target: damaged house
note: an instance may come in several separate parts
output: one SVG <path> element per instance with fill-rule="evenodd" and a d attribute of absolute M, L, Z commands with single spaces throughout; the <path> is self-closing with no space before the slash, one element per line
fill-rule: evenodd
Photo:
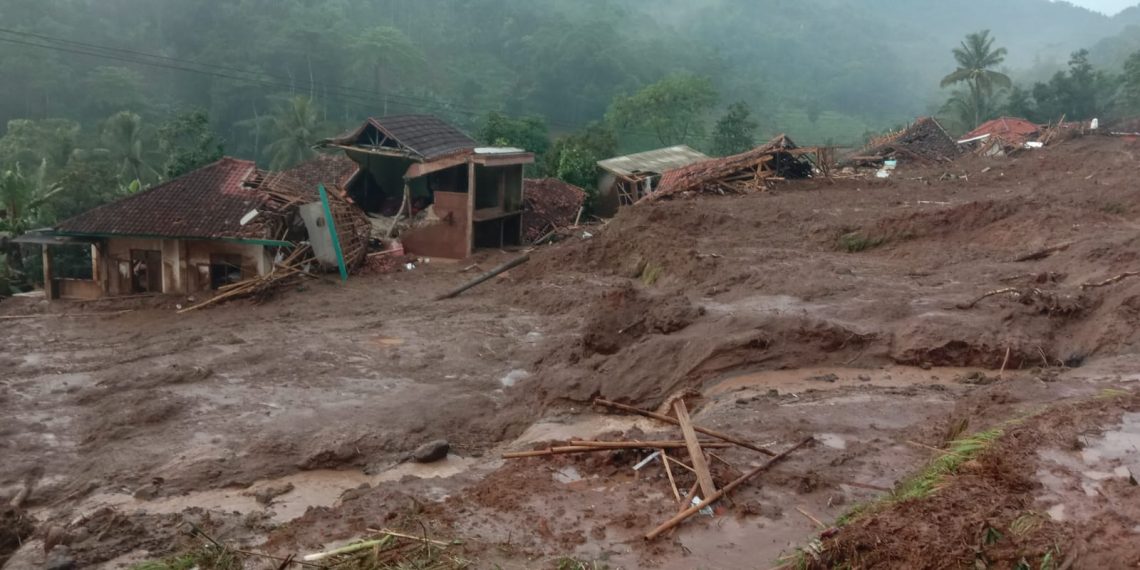
<path fill-rule="evenodd" d="M 615 215 L 619 207 L 633 204 L 652 192 L 664 172 L 707 160 L 711 157 L 684 145 L 679 145 L 598 161 L 597 166 L 601 171 L 598 183 L 598 197 L 594 210 L 600 216 L 610 216 Z"/>
<path fill-rule="evenodd" d="M 367 252 L 368 224 L 362 213 L 338 195 L 338 183 L 353 175 L 338 158 L 320 157 L 282 174 L 259 171 L 254 162 L 227 157 L 197 170 L 60 222 L 55 227 L 20 236 L 20 242 L 42 245 L 46 298 L 92 299 L 101 297 L 150 293 L 187 294 L 218 289 L 273 273 L 279 262 L 309 243 L 327 242 L 332 250 L 332 228 L 338 228 L 336 243 L 337 258 L 327 260 L 303 258 L 313 268 L 359 265 Z M 60 246 L 89 251 L 90 271 L 80 275 L 60 275 L 53 266 L 53 251 Z M 303 218 L 305 208 L 317 209 L 322 220 L 317 235 L 312 235 Z M 321 196 L 319 184 L 329 186 L 330 191 Z"/>
<path fill-rule="evenodd" d="M 928 163 L 935 162 L 947 162 L 956 159 L 960 153 L 957 143 L 933 117 L 920 117 L 903 129 L 872 139 L 862 148 L 842 161 L 844 165 L 879 167 L 887 160 L 905 160 Z"/>
<path fill-rule="evenodd" d="M 825 176 L 830 176 L 831 149 L 824 147 L 799 147 L 786 135 L 781 134 L 765 144 L 748 151 L 727 157 L 709 159 L 667 171 L 661 178 L 656 190 L 643 197 L 641 201 L 648 202 L 698 194 L 744 194 L 766 190 L 772 183 L 792 179 L 803 179 L 812 177 L 817 172 Z"/>
<path fill-rule="evenodd" d="M 407 227 L 400 228 L 399 237 L 406 252 L 418 255 L 456 259 L 467 258 L 476 248 L 523 244 L 523 167 L 534 162 L 534 154 L 516 148 L 478 147 L 475 141 L 451 125 L 430 115 L 404 115 L 369 119 L 356 130 L 322 142 L 324 148 L 342 150 L 360 169 L 346 181 L 344 188 L 347 197 L 366 212 L 373 223 L 375 235 L 389 237 L 397 233 L 393 226 L 408 218 Z"/>
<path fill-rule="evenodd" d="M 267 217 L 260 214 L 267 201 L 266 195 L 250 184 L 258 173 L 253 162 L 226 157 L 202 168 L 58 223 L 54 228 L 22 236 L 21 242 L 43 244 L 45 288 L 47 298 L 91 299 L 100 297 L 146 293 L 189 293 L 218 288 L 247 277 L 265 274 L 271 269 L 277 249 L 291 247 L 291 243 L 274 237 Z M 91 271 L 88 279 L 63 278 L 54 274 L 52 264 L 52 245 L 90 248 Z"/>

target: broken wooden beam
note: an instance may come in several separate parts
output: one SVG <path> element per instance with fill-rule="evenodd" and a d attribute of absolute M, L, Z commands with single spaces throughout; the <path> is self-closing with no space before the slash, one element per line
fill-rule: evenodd
<path fill-rule="evenodd" d="M 688 451 L 703 495 L 707 497 L 715 494 L 717 490 L 708 467 L 701 444 L 697 437 L 687 410 L 687 407 L 683 399 L 678 399 L 674 404 L 674 410 L 683 434 Z"/>
<path fill-rule="evenodd" d="M 688 445 L 683 441 L 665 442 L 661 441 L 653 442 L 588 442 L 576 441 L 564 446 L 555 446 L 544 449 L 503 453 L 502 458 L 509 459 L 555 455 L 633 449 L 684 449 Z M 715 448 L 723 448 L 729 445 L 724 443 L 710 443 L 709 446 Z"/>
<path fill-rule="evenodd" d="M 669 520 L 655 528 L 645 535 L 645 540 L 652 540 L 661 534 L 675 527 L 694 514 L 718 500 L 731 491 L 767 470 L 792 452 L 813 441 L 813 437 L 808 437 L 790 448 L 773 456 L 763 464 L 730 483 L 711 496 L 707 497 L 699 503 L 685 509 Z"/>
<path fill-rule="evenodd" d="M 596 398 L 595 404 L 647 417 L 676 425 L 680 425 L 676 419 L 668 416 L 599 398 Z M 771 456 L 776 456 L 775 452 L 756 445 L 730 435 L 695 425 L 692 428 L 697 432 L 749 449 Z"/>
<path fill-rule="evenodd" d="M 474 287 L 529 260 L 531 255 L 525 254 L 506 262 L 484 273 L 462 285 L 435 298 L 436 301 L 454 298 L 465 291 Z"/>

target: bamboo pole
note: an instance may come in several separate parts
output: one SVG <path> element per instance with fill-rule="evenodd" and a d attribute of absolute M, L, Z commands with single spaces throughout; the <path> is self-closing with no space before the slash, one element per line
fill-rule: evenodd
<path fill-rule="evenodd" d="M 730 435 L 699 426 L 695 425 L 692 427 L 697 432 L 749 449 L 771 456 L 776 456 L 775 452 L 753 444 Z M 679 425 L 678 421 L 674 418 L 668 416 L 599 398 L 595 400 L 596 404 L 640 415 L 675 425 Z"/>
<path fill-rule="evenodd" d="M 435 298 L 436 301 L 448 299 L 455 297 L 467 290 L 480 284 L 529 260 L 531 255 L 525 254 L 500 265 L 462 285 L 454 289 Z"/>
<path fill-rule="evenodd" d="M 686 445 L 703 494 L 707 497 L 715 494 L 717 490 L 707 464 L 701 444 L 697 437 L 689 416 L 686 405 L 683 399 L 679 399 L 674 402 L 674 409 L 685 439 Z"/>
<path fill-rule="evenodd" d="M 669 520 L 655 528 L 645 535 L 645 540 L 652 540 L 661 534 L 678 525 L 685 520 L 702 509 L 712 504 L 739 486 L 762 473 L 792 452 L 813 441 L 813 437 L 808 437 L 786 450 L 775 455 L 762 465 L 743 475 L 715 493 L 711 496 L 705 498 L 699 504 L 691 506 Z"/>

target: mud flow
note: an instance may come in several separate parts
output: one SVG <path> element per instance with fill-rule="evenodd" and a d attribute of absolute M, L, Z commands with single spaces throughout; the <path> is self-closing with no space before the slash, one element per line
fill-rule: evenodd
<path fill-rule="evenodd" d="M 533 250 L 529 262 L 448 302 L 430 300 L 469 278 L 468 265 L 494 266 L 517 253 L 484 250 L 468 263 L 425 263 L 416 270 L 315 282 L 261 304 L 245 300 L 177 316 L 182 299 L 155 297 L 76 303 L 14 298 L 1 302 L 0 340 L 0 563 L 4 569 L 42 568 L 69 561 L 79 568 L 120 568 L 202 552 L 208 542 L 189 527 L 233 548 L 281 558 L 336 548 L 387 529 L 446 543 L 447 567 L 500 568 L 984 567 L 1123 568 L 1140 563 L 1137 500 L 1140 279 L 1124 276 L 1140 269 L 1134 177 L 1138 142 L 1090 135 L 1012 158 L 965 157 L 953 163 L 903 164 L 887 179 L 791 180 L 759 194 L 683 198 L 633 206 L 582 234 Z M 579 440 L 678 442 L 684 433 L 673 424 L 594 403 L 599 399 L 669 416 L 682 399 L 695 425 L 748 443 L 708 449 L 709 477 L 720 490 L 771 457 L 810 436 L 808 443 L 653 541 L 644 535 L 677 514 L 699 478 L 684 444 L 666 450 L 668 459 L 638 448 L 508 459 L 503 454 L 567 446 Z M 423 445 L 442 439 L 448 444 L 437 462 L 417 463 Z M 277 567 L 282 562 L 249 556 L 246 568 Z"/>

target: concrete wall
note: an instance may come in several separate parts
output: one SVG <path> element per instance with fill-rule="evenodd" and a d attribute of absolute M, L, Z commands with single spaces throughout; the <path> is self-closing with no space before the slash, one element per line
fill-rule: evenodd
<path fill-rule="evenodd" d="M 268 258 L 267 248 L 257 245 L 210 241 L 188 241 L 182 243 L 185 254 L 185 278 L 186 288 L 184 292 L 189 293 L 207 290 L 210 286 L 208 266 L 211 254 L 236 255 L 241 257 L 241 270 L 243 279 L 266 274 L 272 268 L 272 260 Z"/>
<path fill-rule="evenodd" d="M 58 298 L 72 300 L 90 300 L 97 299 L 103 296 L 103 288 L 102 284 L 94 280 L 72 279 L 54 279 L 54 291 Z"/>
<path fill-rule="evenodd" d="M 417 255 L 450 259 L 462 259 L 467 257 L 467 236 L 468 220 L 467 205 L 468 193 L 448 192 L 435 192 L 434 215 L 440 219 L 438 223 L 405 231 L 401 236 L 401 240 L 408 253 Z"/>

